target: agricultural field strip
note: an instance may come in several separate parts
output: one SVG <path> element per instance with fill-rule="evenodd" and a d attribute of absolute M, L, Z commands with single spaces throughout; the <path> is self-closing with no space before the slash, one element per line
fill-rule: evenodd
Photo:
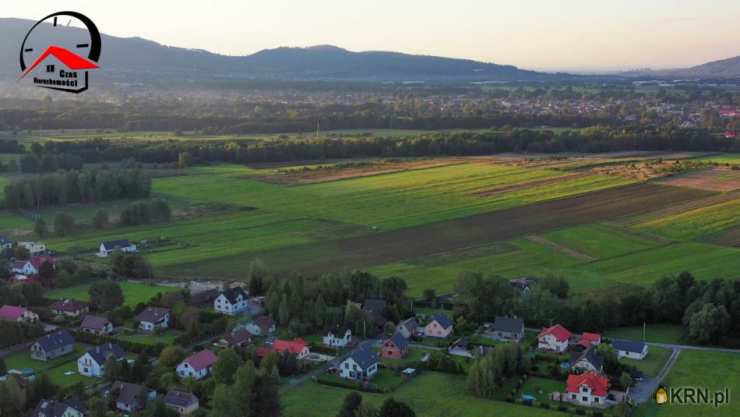
<path fill-rule="evenodd" d="M 539 233 L 563 227 L 614 219 L 647 211 L 656 205 L 703 197 L 707 194 L 701 191 L 643 184 L 599 191 L 565 199 L 561 199 L 440 222 L 329 242 L 319 242 L 305 249 L 337 254 L 330 259 L 314 258 L 303 260 L 297 255 L 303 248 L 290 248 L 269 253 L 275 258 L 298 260 L 282 264 L 282 268 L 313 272 L 325 272 L 345 267 L 363 267 L 403 261 L 460 248 L 507 240 L 528 234 Z"/>
<path fill-rule="evenodd" d="M 734 193 L 733 199 L 699 207 L 692 207 L 687 210 L 678 212 L 661 218 L 646 221 L 635 226 L 638 230 L 642 229 L 649 230 L 670 238 L 679 239 L 695 239 L 715 235 L 732 228 L 740 226 L 740 195 Z"/>

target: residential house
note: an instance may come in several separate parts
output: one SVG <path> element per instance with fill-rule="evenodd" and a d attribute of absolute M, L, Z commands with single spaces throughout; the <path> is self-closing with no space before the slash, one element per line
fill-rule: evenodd
<path fill-rule="evenodd" d="M 18 322 L 31 323 L 37 323 L 39 319 L 39 315 L 23 307 L 17 306 L 3 305 L 0 309 L 0 320 L 7 321 Z"/>
<path fill-rule="evenodd" d="M 396 332 L 401 333 L 407 340 L 419 334 L 418 330 L 419 326 L 418 322 L 415 317 L 413 317 L 400 322 L 396 328 Z"/>
<path fill-rule="evenodd" d="M 565 352 L 569 345 L 569 340 L 572 335 L 572 333 L 564 327 L 558 324 L 544 329 L 538 334 L 538 347 L 539 349 L 557 352 Z"/>
<path fill-rule="evenodd" d="M 446 338 L 450 336 L 453 332 L 453 322 L 446 315 L 438 313 L 433 316 L 431 321 L 425 326 L 424 331 L 424 335 L 427 337 L 442 338 Z"/>
<path fill-rule="evenodd" d="M 64 299 L 62 300 L 58 300 L 51 304 L 50 308 L 53 313 L 58 316 L 65 317 L 76 318 L 87 312 L 88 312 L 89 308 L 88 304 L 74 299 Z"/>
<path fill-rule="evenodd" d="M 245 325 L 246 330 L 250 332 L 253 336 L 266 336 L 276 331 L 276 327 L 274 321 L 271 317 L 266 315 L 257 317 L 251 322 Z"/>
<path fill-rule="evenodd" d="M 583 332 L 577 344 L 587 349 L 592 346 L 598 346 L 601 342 L 601 334 L 596 333 Z"/>
<path fill-rule="evenodd" d="M 75 341 L 72 335 L 65 330 L 59 330 L 41 337 L 34 342 L 30 347 L 31 355 L 33 359 L 45 361 L 54 359 L 74 351 Z"/>
<path fill-rule="evenodd" d="M 383 315 L 384 312 L 387 305 L 386 301 L 382 299 L 366 299 L 362 305 L 362 310 L 367 314 L 370 319 L 378 328 L 382 328 L 387 321 Z"/>
<path fill-rule="evenodd" d="M 45 263 L 50 263 L 53 267 L 55 264 L 55 258 L 50 256 L 33 256 L 28 260 L 18 260 L 14 261 L 11 267 L 11 272 L 15 274 L 17 278 L 20 277 L 32 277 L 38 275 L 42 265 Z"/>
<path fill-rule="evenodd" d="M 89 315 L 86 315 L 83 319 L 79 329 L 83 332 L 99 335 L 108 335 L 112 333 L 114 329 L 113 323 L 105 317 Z"/>
<path fill-rule="evenodd" d="M 356 350 L 340 363 L 338 367 L 338 375 L 343 378 L 362 381 L 371 379 L 378 371 L 378 367 L 379 361 L 378 354 L 371 349 L 365 348 L 361 348 Z"/>
<path fill-rule="evenodd" d="M 580 372 L 587 372 L 594 371 L 599 373 L 603 372 L 604 359 L 597 351 L 595 346 L 592 346 L 579 354 L 575 355 L 572 361 L 572 370 Z"/>
<path fill-rule="evenodd" d="M 234 288 L 229 288 L 221 292 L 218 297 L 214 301 L 214 308 L 216 312 L 228 315 L 236 315 L 248 310 L 248 295 L 244 289 L 240 287 L 236 287 Z"/>
<path fill-rule="evenodd" d="M 117 409 L 124 412 L 131 413 L 138 411 L 143 410 L 146 405 L 147 401 L 156 398 L 156 393 L 141 385 L 118 381 L 114 383 L 110 393 L 115 402 Z"/>
<path fill-rule="evenodd" d="M 469 339 L 466 337 L 462 337 L 457 340 L 451 344 L 448 348 L 448 352 L 450 355 L 463 357 L 468 358 L 473 358 L 476 353 L 481 356 L 486 354 L 490 349 L 489 347 L 481 345 L 475 346 L 471 345 Z"/>
<path fill-rule="evenodd" d="M 86 409 L 82 404 L 76 401 L 68 400 L 70 401 L 60 401 L 43 399 L 38 403 L 36 407 L 30 415 L 30 417 L 84 417 Z"/>
<path fill-rule="evenodd" d="M 208 304 L 212 304 L 216 298 L 220 295 L 220 291 L 216 289 L 207 289 L 191 294 L 190 299 L 190 305 L 200 306 Z"/>
<path fill-rule="evenodd" d="M 11 249 L 13 246 L 13 242 L 5 236 L 0 236 L 0 250 L 2 250 Z"/>
<path fill-rule="evenodd" d="M 98 250 L 97 256 L 102 257 L 106 257 L 113 253 L 117 251 L 122 252 L 132 253 L 137 252 L 137 246 L 128 240 L 116 240 L 112 241 L 106 241 L 101 243 Z"/>
<path fill-rule="evenodd" d="M 78 372 L 82 375 L 90 377 L 102 377 L 105 372 L 105 366 L 106 362 L 109 358 L 113 358 L 118 361 L 126 360 L 125 353 L 123 349 L 119 345 L 112 343 L 105 343 L 105 344 L 91 348 L 78 359 Z"/>
<path fill-rule="evenodd" d="M 518 342 L 522 340 L 524 336 L 524 320 L 519 318 L 503 317 L 496 317 L 494 322 L 486 336 L 499 341 L 513 341 Z"/>
<path fill-rule="evenodd" d="M 392 337 L 384 341 L 381 350 L 381 354 L 383 358 L 399 359 L 406 356 L 408 352 L 409 340 L 400 333 L 396 332 Z"/>
<path fill-rule="evenodd" d="M 206 349 L 193 354 L 181 362 L 176 368 L 176 374 L 182 378 L 192 378 L 199 380 L 204 378 L 210 374 L 213 365 L 218 361 L 215 353 L 210 350 Z"/>
<path fill-rule="evenodd" d="M 341 348 L 347 347 L 351 343 L 352 337 L 352 332 L 350 328 L 346 327 L 338 327 L 328 331 L 326 335 L 323 338 L 323 344 L 330 347 Z"/>
<path fill-rule="evenodd" d="M 259 357 L 263 357 L 267 355 L 268 352 L 272 351 L 280 353 L 284 353 L 286 352 L 294 354 L 299 360 L 307 357 L 310 353 L 307 343 L 302 338 L 298 338 L 291 341 L 278 339 L 273 342 L 271 346 L 264 346 L 257 349 L 257 353 Z"/>
<path fill-rule="evenodd" d="M 605 406 L 609 385 L 607 377 L 595 372 L 587 372 L 582 374 L 569 374 L 566 384 L 566 400 L 575 404 L 590 407 L 601 407 Z"/>
<path fill-rule="evenodd" d="M 18 246 L 25 248 L 31 256 L 41 255 L 47 252 L 47 246 L 43 243 L 28 241 L 22 241 L 18 242 Z"/>
<path fill-rule="evenodd" d="M 199 401 L 197 397 L 191 393 L 174 390 L 169 390 L 164 399 L 164 403 L 166 407 L 175 411 L 180 415 L 190 415 L 199 409 Z"/>
<path fill-rule="evenodd" d="M 612 340 L 611 343 L 612 347 L 617 351 L 618 358 L 626 358 L 640 360 L 644 359 L 648 353 L 648 346 L 645 342 L 626 340 Z"/>
<path fill-rule="evenodd" d="M 538 282 L 538 278 L 526 277 L 518 277 L 520 278 L 509 279 L 509 284 L 512 288 L 518 291 L 523 294 L 528 294 L 531 290 L 534 284 Z"/>
<path fill-rule="evenodd" d="M 170 312 L 167 308 L 153 307 L 148 307 L 140 313 L 134 318 L 139 324 L 139 329 L 146 332 L 153 332 L 162 329 L 167 329 L 169 326 L 170 316 Z"/>
<path fill-rule="evenodd" d="M 252 336 L 250 332 L 244 329 L 236 329 L 233 331 L 228 333 L 222 337 L 219 341 L 219 345 L 230 348 L 243 347 L 249 344 L 252 340 Z"/>

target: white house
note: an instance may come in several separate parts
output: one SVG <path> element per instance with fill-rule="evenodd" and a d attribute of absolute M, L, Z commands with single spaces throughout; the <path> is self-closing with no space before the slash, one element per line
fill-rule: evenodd
<path fill-rule="evenodd" d="M 28 241 L 22 241 L 18 242 L 18 246 L 22 247 L 28 250 L 31 256 L 39 255 L 47 252 L 47 247 L 45 244 L 36 242 Z"/>
<path fill-rule="evenodd" d="M 3 250 L 12 248 L 13 244 L 12 240 L 11 240 L 4 236 L 0 236 L 0 250 Z"/>
<path fill-rule="evenodd" d="M 156 307 L 148 307 L 134 318 L 139 324 L 139 329 L 146 332 L 153 332 L 160 329 L 166 329 L 169 327 L 170 313 L 168 309 Z"/>
<path fill-rule="evenodd" d="M 105 372 L 105 364 L 108 358 L 112 357 L 119 361 L 126 360 L 125 353 L 121 347 L 112 343 L 106 343 L 106 344 L 92 348 L 82 355 L 78 360 L 78 372 L 82 375 L 90 377 L 102 377 Z"/>
<path fill-rule="evenodd" d="M 415 317 L 413 317 L 400 322 L 396 328 L 396 331 L 404 336 L 404 338 L 409 339 L 413 336 L 417 335 L 419 332 L 418 330 L 419 326 L 418 322 Z"/>
<path fill-rule="evenodd" d="M 369 380 L 377 373 L 379 360 L 377 353 L 370 349 L 363 349 L 355 350 L 352 354 L 339 364 L 338 371 L 338 375 L 343 378 L 357 380 Z"/>
<path fill-rule="evenodd" d="M 565 399 L 570 402 L 579 405 L 590 407 L 601 407 L 605 406 L 606 399 L 608 392 L 608 379 L 604 376 L 596 372 L 588 372 L 581 374 L 569 374 L 566 384 L 566 388 Z"/>
<path fill-rule="evenodd" d="M 102 257 L 106 257 L 116 251 L 134 253 L 132 252 L 137 252 L 137 246 L 128 240 L 117 240 L 113 241 L 109 241 L 101 242 L 97 256 Z"/>
<path fill-rule="evenodd" d="M 638 341 L 622 340 L 612 340 L 611 345 L 617 352 L 618 358 L 626 358 L 640 360 L 644 359 L 648 353 L 648 346 L 646 343 Z"/>
<path fill-rule="evenodd" d="M 562 326 L 558 324 L 544 329 L 538 334 L 538 348 L 544 350 L 558 352 L 565 352 L 569 345 L 569 340 L 571 336 L 571 332 Z"/>
<path fill-rule="evenodd" d="M 330 347 L 334 347 L 343 348 L 347 346 L 351 341 L 352 337 L 352 331 L 348 328 L 340 327 L 329 331 L 323 338 L 323 344 Z"/>
<path fill-rule="evenodd" d="M 65 401 L 41 400 L 30 415 L 30 417 L 84 417 L 84 410 L 86 409 L 83 404 L 81 404 L 73 400 Z"/>
<path fill-rule="evenodd" d="M 193 378 L 197 380 L 203 379 L 210 373 L 212 366 L 216 363 L 217 359 L 216 355 L 211 350 L 203 350 L 188 357 L 177 366 L 176 371 L 177 375 L 183 378 Z"/>
<path fill-rule="evenodd" d="M 17 275 L 29 276 L 33 276 L 38 274 L 38 270 L 33 264 L 30 260 L 17 260 L 12 263 L 11 272 Z"/>
<path fill-rule="evenodd" d="M 219 295 L 214 301 L 214 310 L 220 313 L 230 315 L 236 315 L 248 310 L 248 295 L 241 286 L 224 290 Z"/>

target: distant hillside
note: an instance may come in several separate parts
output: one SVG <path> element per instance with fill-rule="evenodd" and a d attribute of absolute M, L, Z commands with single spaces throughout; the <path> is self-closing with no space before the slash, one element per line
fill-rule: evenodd
<path fill-rule="evenodd" d="M 639 70 L 626 72 L 620 75 L 640 77 L 680 78 L 703 79 L 740 79 L 740 56 L 737 57 L 715 61 L 688 68 L 665 70 Z"/>
<path fill-rule="evenodd" d="M 200 50 L 170 47 L 139 38 L 122 38 L 103 35 L 102 68 L 99 72 L 111 78 L 134 82 L 144 73 L 149 77 L 179 77 L 184 80 L 194 80 L 214 78 L 309 80 L 325 79 L 332 80 L 420 81 L 435 80 L 506 81 L 526 81 L 547 80 L 571 77 L 567 75 L 553 75 L 524 70 L 511 66 L 460 59 L 413 55 L 391 52 L 353 52 L 333 46 L 318 46 L 306 48 L 281 48 L 264 50 L 248 56 L 235 57 L 216 54 Z M 23 36 L 34 22 L 29 20 L 2 18 L 0 22 L 0 54 L 4 59 L 0 60 L 0 76 L 7 78 L 16 76 L 18 71 L 17 61 L 6 57 L 17 57 Z M 48 31 L 52 27 L 48 25 L 39 29 Z"/>

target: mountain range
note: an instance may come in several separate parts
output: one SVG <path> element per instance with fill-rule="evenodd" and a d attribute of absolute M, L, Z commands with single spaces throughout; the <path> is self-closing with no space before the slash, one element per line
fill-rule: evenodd
<path fill-rule="evenodd" d="M 300 48 L 283 47 L 263 50 L 247 56 L 227 56 L 201 50 L 171 47 L 137 37 L 129 38 L 102 35 L 103 48 L 100 61 L 101 69 L 96 71 L 96 76 L 120 81 L 131 82 L 153 79 L 176 80 L 184 81 L 258 79 L 289 80 L 405 81 L 469 81 L 492 82 L 515 81 L 558 81 L 580 79 L 584 76 L 545 73 L 521 69 L 513 66 L 469 60 L 379 51 L 355 52 L 329 45 Z M 23 37 L 34 22 L 28 19 L 0 18 L 0 74 L 0 78 L 16 78 L 19 71 L 17 58 Z M 635 71 L 621 76 L 717 78 L 740 78 L 740 57 L 715 62 L 684 70 L 664 71 Z M 51 37 L 52 25 L 44 24 L 35 29 Z M 79 29 L 71 28 L 67 33 L 72 38 L 79 38 Z M 54 40 L 63 45 L 65 38 Z"/>

